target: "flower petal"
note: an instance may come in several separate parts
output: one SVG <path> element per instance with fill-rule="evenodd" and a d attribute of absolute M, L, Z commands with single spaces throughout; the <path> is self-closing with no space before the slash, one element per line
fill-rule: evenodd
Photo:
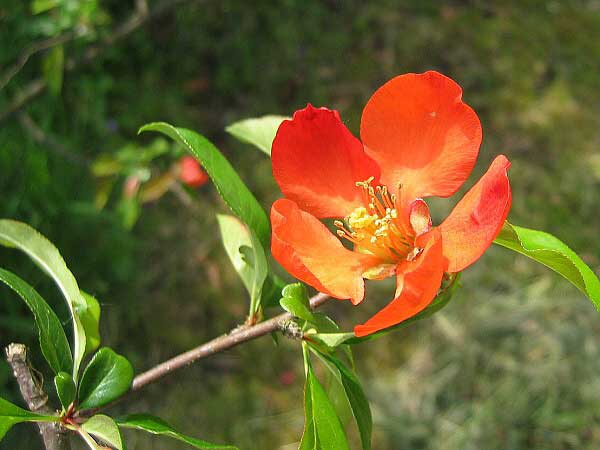
<path fill-rule="evenodd" d="M 462 90 L 453 80 L 437 72 L 430 71 L 422 74 L 406 74 L 394 78 L 377 90 L 365 106 L 361 122 L 361 137 L 368 153 L 380 165 L 382 182 L 391 188 L 401 184 L 411 199 L 430 196 L 446 197 L 455 193 L 468 177 L 475 163 L 482 138 L 481 124 L 475 112 L 461 100 Z"/>
<path fill-rule="evenodd" d="M 273 143 L 271 153 L 274 176 L 286 198 L 294 201 L 304 210 L 319 218 L 332 217 L 343 217 L 349 214 L 357 207 L 362 205 L 362 190 L 356 187 L 355 183 L 373 176 L 377 183 L 379 176 L 379 169 L 376 163 L 365 154 L 362 144 L 343 124 L 337 111 L 322 108 L 318 109 L 309 104 L 306 108 L 295 113 L 293 119 L 284 121 L 279 128 Z"/>
<path fill-rule="evenodd" d="M 435 297 L 441 284 L 443 274 L 447 266 L 447 260 L 443 257 L 442 240 L 439 230 L 434 228 L 431 232 L 420 237 L 426 242 L 423 252 L 414 261 L 404 261 L 398 266 L 397 291 L 395 299 L 365 323 L 354 328 L 355 335 L 361 337 L 398 324 L 415 315 L 427 307 Z"/>
<path fill-rule="evenodd" d="M 273 256 L 290 274 L 320 291 L 340 299 L 350 299 L 355 305 L 364 298 L 364 283 L 362 274 L 369 268 L 381 262 L 378 258 L 354 252 L 345 248 L 337 237 L 332 234 L 317 218 L 299 208 L 297 204 L 287 199 L 278 199 L 271 208 L 272 240 L 271 248 Z"/>
<path fill-rule="evenodd" d="M 444 255 L 449 259 L 449 272 L 458 272 L 464 269 L 477 260 L 491 244 L 498 234 L 510 210 L 512 197 L 507 171 L 510 166 L 508 159 L 504 155 L 500 155 L 495 158 L 488 170 L 482 177 L 464 196 L 446 219 L 440 226 L 443 238 Z"/>

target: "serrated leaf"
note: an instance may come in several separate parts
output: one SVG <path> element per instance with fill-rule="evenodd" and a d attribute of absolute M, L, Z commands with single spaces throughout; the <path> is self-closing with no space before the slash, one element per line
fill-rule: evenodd
<path fill-rule="evenodd" d="M 67 267 L 56 247 L 33 228 L 23 223 L 2 218 L 0 222 L 0 244 L 10 247 L 14 247 L 24 252 L 45 272 L 53 278 L 66 300 L 73 319 L 73 333 L 74 337 L 73 354 L 73 378 L 77 382 L 79 369 L 86 347 L 86 337 L 85 330 L 79 317 L 86 314 L 87 303 L 81 294 L 74 277 Z"/>
<path fill-rule="evenodd" d="M 315 376 L 311 364 L 305 355 L 306 374 L 305 397 L 305 428 L 300 446 L 300 450 L 326 450 L 330 449 L 343 450 L 349 450 L 349 445 L 342 425 L 324 389 Z"/>
<path fill-rule="evenodd" d="M 4 269 L 0 269 L 0 280 L 17 293 L 26 304 L 33 314 L 38 331 L 41 350 L 44 357 L 54 372 L 57 373 L 64 371 L 70 372 L 73 368 L 73 362 L 70 347 L 66 336 L 59 319 L 42 297 L 37 292 L 34 288 L 16 275 Z"/>
<path fill-rule="evenodd" d="M 2 398 L 0 398 L 0 441 L 4 437 L 7 431 L 14 425 L 23 422 L 56 422 L 60 420 L 57 416 L 52 416 L 40 415 L 21 408 L 13 404 Z"/>
<path fill-rule="evenodd" d="M 573 284 L 589 298 L 598 310 L 600 310 L 600 281 L 593 271 L 581 260 L 578 255 L 559 239 L 545 232 L 524 228 L 506 222 L 494 243 L 518 252 L 546 266 L 562 276 Z"/>
<path fill-rule="evenodd" d="M 92 358 L 88 365 L 85 369 L 79 387 L 79 393 L 78 397 L 79 409 L 86 409 L 99 407 L 107 404 L 119 397 L 129 390 L 133 379 L 134 372 L 132 366 L 126 358 L 116 353 L 108 347 L 103 347 Z"/>
<path fill-rule="evenodd" d="M 234 169 L 218 149 L 204 137 L 193 131 L 183 128 L 178 128 L 163 122 L 158 122 L 143 125 L 138 132 L 153 131 L 160 132 L 170 137 L 182 145 L 193 155 L 198 159 L 212 180 L 220 195 L 236 216 L 246 224 L 256 235 L 264 248 L 268 248 L 270 237 L 270 225 L 266 213 Z"/>
<path fill-rule="evenodd" d="M 334 356 L 320 352 L 317 348 L 311 346 L 311 350 L 316 353 L 330 371 L 338 380 L 342 385 L 358 428 L 363 450 L 371 450 L 372 423 L 372 416 L 368 400 L 356 375 L 342 363 L 339 359 Z"/>
<path fill-rule="evenodd" d="M 120 431 L 114 419 L 108 416 L 99 414 L 92 417 L 83 424 L 81 428 L 94 437 L 118 450 L 124 450 L 125 447 L 123 441 Z"/>
<path fill-rule="evenodd" d="M 185 435 L 175 430 L 165 421 L 157 417 L 146 414 L 133 414 L 116 420 L 120 427 L 141 430 L 153 434 L 172 438 L 178 440 L 198 449 L 205 450 L 238 450 L 236 446 L 215 444 Z"/>
<path fill-rule="evenodd" d="M 66 372 L 59 372 L 54 378 L 54 382 L 58 397 L 63 408 L 66 410 L 71 404 L 75 399 L 76 393 L 76 386 L 70 374 Z"/>
<path fill-rule="evenodd" d="M 234 216 L 218 214 L 217 218 L 221 234 L 223 244 L 231 262 L 246 288 L 250 296 L 251 300 L 250 314 L 253 315 L 258 311 L 258 307 L 261 301 L 263 286 L 268 273 L 268 263 L 262 245 L 244 223 Z"/>
<path fill-rule="evenodd" d="M 266 154 L 270 156 L 271 152 L 272 143 L 275 137 L 277 131 L 282 122 L 289 118 L 284 116 L 270 115 L 257 118 L 252 118 L 239 121 L 227 126 L 226 131 L 241 141 L 255 146 Z"/>
<path fill-rule="evenodd" d="M 305 287 L 301 282 L 287 285 L 283 288 L 282 293 L 283 296 L 280 301 L 280 306 L 294 316 L 308 322 L 314 322 L 315 318 L 310 308 L 307 291 Z"/>

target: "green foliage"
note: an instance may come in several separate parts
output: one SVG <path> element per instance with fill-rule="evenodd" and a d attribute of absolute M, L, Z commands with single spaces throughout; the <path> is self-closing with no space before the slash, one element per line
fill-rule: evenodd
<path fill-rule="evenodd" d="M 355 373 L 349 369 L 334 355 L 322 352 L 313 346 L 310 346 L 311 351 L 318 355 L 332 374 L 342 386 L 358 428 L 361 440 L 363 450 L 371 450 L 372 423 L 372 416 L 369 402 Z"/>
<path fill-rule="evenodd" d="M 486 134 L 477 173 L 498 151 L 506 151 L 513 163 L 510 180 L 514 190 L 512 219 L 529 227 L 548 230 L 570 245 L 594 271 L 600 267 L 597 221 L 599 171 L 597 109 L 599 98 L 600 16 L 593 2 L 458 2 L 441 5 L 430 2 L 283 2 L 279 7 L 238 0 L 197 4 L 186 1 L 133 34 L 108 46 L 88 65 L 68 74 L 59 96 L 40 95 L 26 110 L 46 133 L 77 155 L 91 159 L 136 143 L 135 130 L 143 117 L 202 127 L 202 131 L 221 147 L 223 127 L 235 117 L 255 117 L 273 111 L 289 114 L 309 101 L 338 109 L 349 128 L 357 132 L 361 108 L 375 87 L 399 73 L 438 69 L 460 82 L 466 100 L 479 114 Z M 580 302 L 555 278 L 533 262 L 493 248 L 465 274 L 465 287 L 442 313 L 386 336 L 380 345 L 354 346 L 376 412 L 373 447 L 422 449 L 595 448 L 598 444 L 598 346 L 594 344 L 597 316 L 586 302 Z M 96 190 L 96 176 L 32 137 L 15 116 L 0 126 L 0 190 L 3 194 L 1 215 L 30 223 L 52 239 L 74 271 L 80 285 L 109 302 L 104 332 L 142 366 L 147 364 L 147 344 L 152 337 L 157 354 L 170 354 L 173 348 L 188 348 L 223 331 L 241 311 L 232 298 L 235 274 L 215 249 L 213 214 L 196 217 L 170 197 L 158 208 L 146 207 L 131 234 L 122 229 L 125 218 L 136 218 L 142 207 L 99 210 L 91 206 Z M 202 370 L 202 385 L 184 376 L 146 398 L 172 420 L 190 429 L 200 423 L 244 448 L 269 448 L 289 443 L 297 433 L 296 387 L 274 390 L 273 376 L 294 365 L 282 348 L 265 352 L 265 342 L 235 353 L 236 369 L 223 378 L 220 360 Z M 98 1 L 36 0 L 0 5 L 1 76 L 38 40 L 72 30 L 86 34 L 64 45 L 66 61 L 80 59 L 90 46 L 104 41 L 132 12 L 132 2 L 111 2 L 109 9 Z M 227 158 L 244 174 L 257 198 L 267 206 L 278 193 L 265 157 L 233 147 Z M 17 302 L 1 302 L 0 336 L 36 339 L 27 310 Z M 366 302 L 357 308 L 331 306 L 345 330 L 367 317 L 389 298 L 389 292 L 373 283 Z M 40 51 L 0 92 L 1 110 L 40 75 L 47 51 Z M 5 251 L 1 265 L 28 280 L 52 306 L 60 300 L 24 261 Z M 8 434 L 8 448 L 39 448 L 38 437 L 25 426 Z M 183 412 L 179 406 L 193 395 L 201 397 L 206 408 Z M 0 365 L 0 380 L 9 396 L 17 388 L 7 369 Z M 181 324 L 176 331 L 157 330 L 167 317 Z M 447 205 L 431 205 L 434 217 L 445 217 Z M 237 425 L 223 405 L 237 404 Z M 172 297 L 186 298 L 175 314 Z M 121 202 L 118 178 L 111 200 Z M 201 204 L 207 212 L 214 200 L 203 196 Z M 140 436 L 139 447 L 153 445 Z M 122 330 L 137 329 L 135 336 Z"/>
<path fill-rule="evenodd" d="M 43 64 L 43 73 L 50 91 L 54 95 L 58 95 L 61 91 L 63 79 L 64 61 L 64 47 L 60 45 L 53 48 L 44 59 Z"/>
<path fill-rule="evenodd" d="M 81 427 L 85 432 L 100 440 L 101 442 L 109 445 L 117 450 L 124 450 L 125 448 L 120 431 L 114 419 L 105 415 L 99 414 L 93 416 L 86 421 Z"/>
<path fill-rule="evenodd" d="M 305 398 L 305 426 L 299 450 L 327 450 L 331 449 L 342 450 L 349 450 L 349 446 L 345 432 L 334 408 L 325 391 L 314 374 L 306 346 L 304 343 L 303 348 L 305 365 L 306 379 L 304 398 Z"/>
<path fill-rule="evenodd" d="M 168 423 L 157 417 L 146 414 L 132 414 L 117 420 L 118 425 L 123 428 L 130 428 L 144 431 L 153 434 L 172 438 L 185 443 L 195 448 L 202 450 L 210 450 L 214 449 L 223 450 L 239 450 L 235 446 L 215 444 L 205 441 L 187 436 L 173 429 Z"/>
<path fill-rule="evenodd" d="M 53 244 L 31 227 L 25 224 L 9 220 L 0 220 L 0 244 L 17 248 L 25 253 L 45 272 L 51 277 L 60 289 L 68 304 L 73 320 L 74 341 L 73 356 L 73 379 L 78 380 L 78 370 L 86 349 L 86 331 L 81 321 L 81 317 L 88 314 L 86 301 L 81 294 L 74 277 L 67 267 L 60 254 Z"/>
<path fill-rule="evenodd" d="M 245 224 L 234 216 L 217 214 L 217 219 L 221 234 L 221 239 L 231 262 L 242 280 L 250 296 L 251 301 L 250 308 L 250 315 L 253 316 L 257 313 L 262 295 L 263 286 L 268 273 L 268 264 L 264 250 L 262 246 L 255 237 L 254 233 L 250 232 Z"/>
<path fill-rule="evenodd" d="M 315 318 L 311 310 L 306 287 L 301 283 L 295 283 L 285 286 L 282 292 L 282 297 L 280 301 L 281 307 L 296 317 L 308 322 L 315 323 Z"/>
<path fill-rule="evenodd" d="M 56 374 L 62 371 L 71 372 L 73 369 L 73 361 L 69 344 L 59 319 L 41 296 L 37 292 L 34 288 L 14 274 L 4 269 L 0 269 L 0 280 L 8 286 L 21 297 L 33 314 L 38 331 L 40 345 L 42 353 L 49 365 Z"/>
<path fill-rule="evenodd" d="M 54 422 L 60 420 L 56 417 L 52 416 L 39 415 L 23 409 L 1 398 L 0 399 L 0 441 L 4 437 L 7 431 L 15 424 L 23 422 Z"/>
<path fill-rule="evenodd" d="M 268 247 L 270 236 L 270 226 L 266 214 L 256 199 L 227 160 L 213 144 L 202 136 L 190 130 L 174 127 L 166 123 L 151 123 L 140 128 L 139 132 L 150 131 L 155 131 L 163 133 L 182 145 L 201 162 L 223 199 L 239 219 L 243 221 L 258 238 L 264 247 Z"/>
<path fill-rule="evenodd" d="M 64 410 L 67 410 L 74 400 L 75 400 L 77 388 L 74 381 L 72 377 L 69 373 L 65 372 L 59 372 L 54 378 L 54 383 L 57 394 L 60 402 Z"/>
<path fill-rule="evenodd" d="M 132 366 L 127 359 L 122 356 L 117 354 L 109 348 L 105 347 L 99 350 L 92 358 L 84 371 L 79 385 L 78 400 L 78 405 L 80 409 L 87 409 L 99 407 L 107 404 L 119 397 L 129 390 L 133 379 L 134 373 Z"/>
<path fill-rule="evenodd" d="M 86 333 L 86 344 L 85 355 L 89 354 L 97 349 L 101 342 L 99 330 L 99 323 L 101 311 L 99 302 L 95 297 L 82 291 L 80 291 L 82 297 L 86 303 L 86 307 L 80 315 L 80 319 L 83 327 Z"/>
<path fill-rule="evenodd" d="M 268 155 L 271 156 L 271 147 L 277 131 L 281 123 L 288 118 L 284 116 L 268 115 L 258 118 L 254 118 L 242 120 L 229 125 L 226 129 L 227 132 L 241 141 L 253 145 Z"/>
<path fill-rule="evenodd" d="M 557 238 L 547 233 L 516 226 L 506 222 L 499 235 L 494 242 L 500 245 L 520 253 L 548 267 L 561 275 L 568 280 L 587 296 L 600 311 L 600 280 L 575 252 Z"/>

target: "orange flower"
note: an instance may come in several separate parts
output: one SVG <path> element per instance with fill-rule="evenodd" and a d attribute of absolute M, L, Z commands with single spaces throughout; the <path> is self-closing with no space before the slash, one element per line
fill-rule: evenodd
<path fill-rule="evenodd" d="M 209 179 L 208 175 L 203 171 L 199 163 L 194 157 L 185 155 L 179 159 L 179 180 L 190 187 L 199 187 L 207 183 Z"/>
<path fill-rule="evenodd" d="M 459 272 L 475 262 L 491 244 L 499 232 L 511 206 L 511 194 L 507 173 L 510 163 L 504 155 L 497 156 L 481 179 L 471 188 L 439 226 L 433 227 L 428 207 L 422 198 L 431 196 L 448 197 L 455 193 L 469 176 L 476 161 L 482 138 L 481 125 L 476 113 L 461 100 L 462 90 L 454 81 L 439 73 L 430 71 L 422 74 L 405 74 L 391 80 L 378 89 L 365 106 L 360 127 L 362 142 L 355 138 L 342 123 L 338 112 L 309 105 L 281 125 L 272 146 L 273 174 L 285 197 L 276 201 L 271 210 L 273 256 L 290 274 L 321 291 L 339 299 L 350 299 L 354 305 L 360 303 L 364 296 L 364 279 L 381 279 L 394 275 L 398 278 L 395 298 L 372 318 L 354 329 L 356 336 L 364 336 L 402 322 L 426 308 L 436 296 L 445 272 Z M 336 236 L 318 219 L 335 218 Z M 350 242 L 352 251 L 342 244 L 342 240 Z"/>

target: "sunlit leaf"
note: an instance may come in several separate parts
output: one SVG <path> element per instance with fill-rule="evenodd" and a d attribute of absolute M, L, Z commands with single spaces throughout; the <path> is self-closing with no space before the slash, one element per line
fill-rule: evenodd
<path fill-rule="evenodd" d="M 62 407 L 66 410 L 71 404 L 75 400 L 76 392 L 76 386 L 71 375 L 65 372 L 60 372 L 55 376 L 54 381 L 55 387 Z"/>
<path fill-rule="evenodd" d="M 10 247 L 14 247 L 24 252 L 55 281 L 67 301 L 73 320 L 74 337 L 73 356 L 73 377 L 76 382 L 78 378 L 78 370 L 86 348 L 86 336 L 84 328 L 80 320 L 81 316 L 86 315 L 88 306 L 86 301 L 81 294 L 74 277 L 67 267 L 56 247 L 43 236 L 30 226 L 19 222 L 3 219 L 0 223 L 0 244 Z"/>
<path fill-rule="evenodd" d="M 311 345 L 311 349 L 322 359 L 332 374 L 336 377 L 343 387 L 344 391 L 349 403 L 359 431 L 363 450 L 370 450 L 371 446 L 372 424 L 372 416 L 368 400 L 356 375 L 342 363 L 339 359 L 332 355 L 321 352 L 316 348 Z"/>
<path fill-rule="evenodd" d="M 198 449 L 205 450 L 238 450 L 237 447 L 229 445 L 220 445 L 187 436 L 173 429 L 170 425 L 160 418 L 146 414 L 133 414 L 116 420 L 120 427 L 142 430 L 154 434 L 172 438 L 178 440 Z"/>
<path fill-rule="evenodd" d="M 239 121 L 227 126 L 226 131 L 241 141 L 254 145 L 268 155 L 271 155 L 271 147 L 277 131 L 282 121 L 288 119 L 286 116 L 269 115 L 257 118 L 252 118 Z"/>
<path fill-rule="evenodd" d="M 14 425 L 23 422 L 54 422 L 59 421 L 59 418 L 55 416 L 47 416 L 34 413 L 21 408 L 1 398 L 0 399 L 0 441 L 4 437 L 7 431 Z"/>
<path fill-rule="evenodd" d="M 134 372 L 132 367 L 128 360 L 122 356 L 117 354 L 111 348 L 103 347 L 92 358 L 88 365 L 85 369 L 79 387 L 79 408 L 84 409 L 95 408 L 109 403 L 122 395 L 129 390 L 133 379 Z"/>
<path fill-rule="evenodd" d="M 314 322 L 315 318 L 310 308 L 310 304 L 308 298 L 308 294 L 305 286 L 301 283 L 288 284 L 283 288 L 282 295 L 283 296 L 280 301 L 281 306 L 295 317 L 302 319 L 308 322 Z"/>
<path fill-rule="evenodd" d="M 99 346 L 101 341 L 99 331 L 99 323 L 101 311 L 99 302 L 95 297 L 83 291 L 81 291 L 82 296 L 86 302 L 87 307 L 83 313 L 79 316 L 86 334 L 86 349 L 85 353 L 88 354 L 96 350 Z"/>
<path fill-rule="evenodd" d="M 33 314 L 38 331 L 41 350 L 46 360 L 54 372 L 58 373 L 62 371 L 71 372 L 73 368 L 73 361 L 68 341 L 60 321 L 56 315 L 41 296 L 37 292 L 34 288 L 16 275 L 6 270 L 0 269 L 0 280 L 17 293 L 26 304 Z"/>
<path fill-rule="evenodd" d="M 217 218 L 221 234 L 223 244 L 232 264 L 242 280 L 251 298 L 251 314 L 256 314 L 262 295 L 262 290 L 268 271 L 268 263 L 262 246 L 247 226 L 234 216 L 218 214 Z"/>
<path fill-rule="evenodd" d="M 124 445 L 120 431 L 114 419 L 108 416 L 99 414 L 92 417 L 83 424 L 81 428 L 94 437 L 118 450 L 124 450 Z"/>
<path fill-rule="evenodd" d="M 349 450 L 349 446 L 344 429 L 324 389 L 315 376 L 309 360 L 305 355 L 306 376 L 305 393 L 305 428 L 300 446 L 300 450 L 326 450 L 330 449 L 343 450 Z"/>
<path fill-rule="evenodd" d="M 558 273 L 569 281 L 585 294 L 592 302 L 599 311 L 600 309 L 600 281 L 593 271 L 581 260 L 578 255 L 559 239 L 545 232 L 524 228 L 505 222 L 504 226 L 494 243 L 518 252 L 548 267 Z"/>
<path fill-rule="evenodd" d="M 237 173 L 220 151 L 209 141 L 204 137 L 193 131 L 183 128 L 178 128 L 163 122 L 146 124 L 140 128 L 139 132 L 152 131 L 160 132 L 170 137 L 182 145 L 199 160 L 212 180 L 220 195 L 236 216 L 246 224 L 257 236 L 264 248 L 268 248 L 270 237 L 270 227 L 267 215 L 254 196 L 248 189 Z"/>

